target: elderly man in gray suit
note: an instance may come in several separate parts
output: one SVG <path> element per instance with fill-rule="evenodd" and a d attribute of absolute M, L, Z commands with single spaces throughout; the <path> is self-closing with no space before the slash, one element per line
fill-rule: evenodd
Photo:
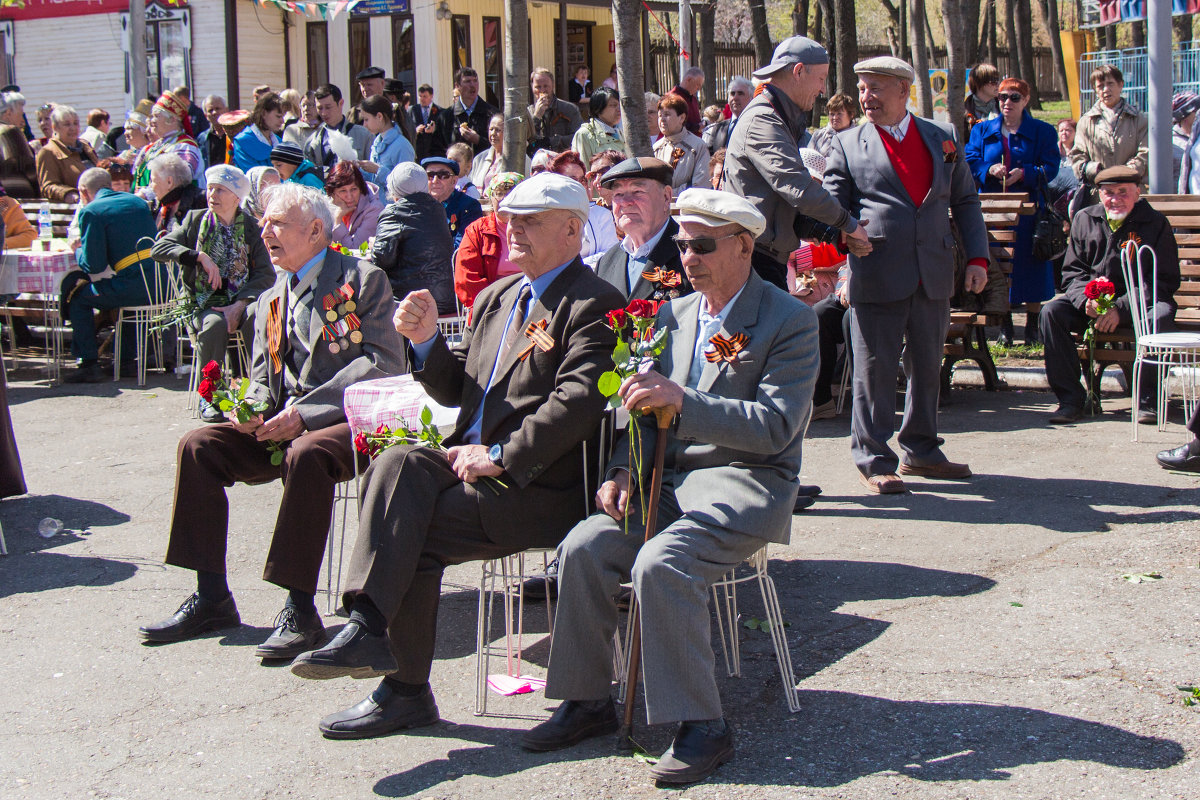
<path fill-rule="evenodd" d="M 631 579 L 640 602 L 647 714 L 650 724 L 681 722 L 672 745 L 650 773 L 663 784 L 698 782 L 733 756 L 732 732 L 724 720 L 715 677 L 707 597 L 712 582 L 770 542 L 787 543 L 818 361 L 816 317 L 808 307 L 758 277 L 750 267 L 755 240 L 767 223 L 746 199 L 712 190 L 688 189 L 678 199 L 682 263 L 696 292 L 662 306 L 656 324 L 669 332 L 669 345 L 657 369 L 627 379 L 619 391 L 626 409 L 670 408 L 678 415 L 666 459 L 657 535 L 644 545 L 634 483 L 647 481 L 648 474 L 631 476 L 623 442 L 596 499 L 599 511 L 574 528 L 562 545 L 560 598 L 549 666 L 547 697 L 565 699 L 549 720 L 526 733 L 521 745 L 535 751 L 556 750 L 618 728 L 611 692 L 612 639 L 618 621 L 614 598 L 622 581 Z M 653 416 L 647 416 L 642 439 L 653 441 Z"/>
<path fill-rule="evenodd" d="M 289 590 L 287 603 L 276 619 L 273 634 L 255 653 L 259 658 L 288 659 L 319 644 L 325 632 L 313 599 L 332 513 L 334 486 L 355 476 L 354 452 L 342 398 L 348 385 L 401 372 L 402 341 L 390 323 L 394 301 L 386 274 L 367 263 L 331 251 L 328 243 L 338 212 L 323 192 L 291 183 L 273 188 L 262 221 L 262 240 L 279 275 L 274 285 L 260 295 L 254 317 L 254 345 L 248 398 L 266 402 L 269 409 L 243 423 L 235 420 L 189 432 L 179 443 L 175 500 L 166 563 L 197 572 L 197 589 L 171 618 L 140 628 L 145 642 L 174 642 L 210 630 L 239 625 L 240 618 L 225 577 L 229 515 L 226 489 L 236 482 L 255 484 L 281 479 L 283 491 L 263 579 Z M 281 460 L 271 449 L 284 447 Z"/>
<path fill-rule="evenodd" d="M 839 134 L 832 143 L 824 177 L 824 188 L 849 212 L 862 218 L 874 248 L 866 255 L 851 253 L 849 287 L 854 374 L 851 449 L 863 483 L 873 493 L 899 493 L 907 490 L 899 474 L 961 480 L 971 475 L 968 465 L 950 463 L 940 449 L 937 421 L 940 366 L 955 280 L 955 242 L 950 223 L 951 213 L 960 231 L 968 260 L 964 287 L 971 292 L 981 291 L 986 283 L 987 237 L 977 192 L 952 126 L 909 115 L 906 104 L 915 73 L 903 60 L 881 56 L 856 64 L 860 102 L 868 122 Z M 888 444 L 894 430 L 896 379 L 902 351 L 908 387 L 898 442 L 906 455 L 902 464 Z"/>

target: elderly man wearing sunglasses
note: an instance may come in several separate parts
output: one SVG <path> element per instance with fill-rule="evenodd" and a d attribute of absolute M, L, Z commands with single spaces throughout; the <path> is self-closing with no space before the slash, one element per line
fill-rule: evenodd
<path fill-rule="evenodd" d="M 745 198 L 706 189 L 688 189 L 680 195 L 676 245 L 695 294 L 667 302 L 659 311 L 655 326 L 668 331 L 668 345 L 657 368 L 627 379 L 618 392 L 626 409 L 669 408 L 678 416 L 670 441 L 658 515 L 659 533 L 646 544 L 640 534 L 643 514 L 634 485 L 649 475 L 631 476 L 626 444 L 619 442 L 596 500 L 597 512 L 573 529 L 561 546 L 559 600 L 546 696 L 565 700 L 549 720 L 525 734 L 521 745 L 533 751 L 555 751 L 619 728 L 611 694 L 613 634 L 618 621 L 614 596 L 622 582 L 632 580 L 640 605 L 647 713 L 649 724 L 680 723 L 672 745 L 650 772 L 660 783 L 683 784 L 700 781 L 733 756 L 732 730 L 724 719 L 715 677 L 707 598 L 711 583 L 770 542 L 787 542 L 818 363 L 816 318 L 809 307 L 758 277 L 750 266 L 756 239 L 766 227 L 765 217 Z M 655 416 L 646 415 L 641 439 L 652 442 Z"/>

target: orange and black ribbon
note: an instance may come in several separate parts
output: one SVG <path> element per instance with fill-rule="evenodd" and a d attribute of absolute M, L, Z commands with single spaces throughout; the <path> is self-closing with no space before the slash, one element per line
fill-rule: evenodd
<path fill-rule="evenodd" d="M 271 300 L 268 311 L 268 319 L 267 334 L 269 350 L 273 373 L 279 373 L 282 369 L 282 363 L 280 353 L 280 346 L 282 339 L 282 319 L 281 312 L 282 298 L 276 297 Z"/>
<path fill-rule="evenodd" d="M 545 352 L 549 352 L 554 348 L 555 344 L 553 337 L 546 332 L 547 321 L 543 319 L 529 324 L 524 331 L 524 336 L 530 340 L 518 355 L 519 361 L 525 361 L 532 352 L 535 346 Z"/>
<path fill-rule="evenodd" d="M 718 333 L 709 339 L 714 349 L 705 353 L 706 359 L 711 363 L 716 363 L 720 361 L 733 362 L 736 358 L 738 353 L 744 349 L 749 340 L 748 335 L 742 331 L 730 337 L 725 337 Z"/>
<path fill-rule="evenodd" d="M 657 267 L 652 270 L 643 271 L 642 277 L 649 282 L 657 284 L 667 288 L 677 288 L 682 284 L 682 279 L 678 272 Z"/>

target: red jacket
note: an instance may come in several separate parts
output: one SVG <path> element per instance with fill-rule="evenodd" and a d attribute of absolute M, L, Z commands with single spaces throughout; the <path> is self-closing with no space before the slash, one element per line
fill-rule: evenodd
<path fill-rule="evenodd" d="M 502 244 L 495 214 L 491 213 L 470 223 L 465 230 L 455 258 L 454 289 L 464 309 L 471 309 L 478 293 L 497 280 Z"/>

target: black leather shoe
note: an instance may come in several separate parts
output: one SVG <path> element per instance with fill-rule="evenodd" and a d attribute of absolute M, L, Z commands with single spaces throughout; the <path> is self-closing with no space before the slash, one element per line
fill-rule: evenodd
<path fill-rule="evenodd" d="M 203 600 L 198 593 L 193 593 L 170 618 L 160 622 L 140 627 L 139 632 L 145 642 L 166 643 L 181 641 L 207 631 L 231 627 L 240 625 L 240 617 L 232 595 L 219 602 L 215 603 Z"/>
<path fill-rule="evenodd" d="M 1200 440 L 1194 439 L 1192 442 L 1170 450 L 1165 450 L 1158 453 L 1156 459 L 1164 469 L 1196 473 L 1200 473 Z"/>
<path fill-rule="evenodd" d="M 1056 410 L 1052 416 L 1048 420 L 1049 424 L 1054 425 L 1072 424 L 1082 419 L 1083 415 L 1082 409 L 1078 407 L 1062 404 Z"/>
<path fill-rule="evenodd" d="M 655 765 L 650 768 L 651 775 L 660 783 L 674 785 L 695 783 L 708 777 L 722 764 L 732 759 L 734 752 L 732 729 L 727 725 L 725 733 L 715 736 L 705 733 L 703 727 L 683 721 L 671 745 Z"/>
<path fill-rule="evenodd" d="M 809 485 L 801 484 L 798 488 L 798 496 L 805 497 L 816 497 L 821 495 L 822 491 L 821 487 L 817 485 Z"/>
<path fill-rule="evenodd" d="M 793 513 L 799 513 L 815 504 L 816 500 L 814 496 L 798 495 L 794 505 Z"/>
<path fill-rule="evenodd" d="M 423 693 L 413 698 L 400 695 L 383 681 L 379 686 L 365 699 L 353 707 L 324 717 L 319 723 L 319 728 L 324 736 L 331 739 L 358 739 L 378 737 L 400 730 L 432 725 L 440 720 L 439 712 L 430 688 L 426 686 Z"/>
<path fill-rule="evenodd" d="M 119 369 L 119 376 L 122 378 L 136 378 L 138 375 L 138 366 L 136 360 L 122 360 Z"/>
<path fill-rule="evenodd" d="M 1144 408 L 1138 411 L 1137 422 L 1140 425 L 1156 425 L 1158 421 L 1157 415 L 1154 410 Z"/>
<path fill-rule="evenodd" d="M 522 592 L 525 600 L 532 602 L 557 599 L 557 581 L 558 559 L 556 558 L 547 565 L 545 577 L 536 577 L 526 580 L 522 585 Z"/>
<path fill-rule="evenodd" d="M 107 381 L 107 377 L 102 371 L 97 363 L 82 365 L 63 378 L 63 382 L 72 384 L 89 383 L 97 383 Z"/>
<path fill-rule="evenodd" d="M 199 415 L 201 420 L 206 423 L 221 423 L 227 420 L 225 414 L 221 412 L 217 406 L 202 399 L 199 400 Z"/>
<path fill-rule="evenodd" d="M 257 658 L 268 659 L 292 659 L 304 652 L 314 649 L 320 645 L 325 635 L 325 629 L 319 615 L 314 611 L 299 611 L 291 606 L 285 606 L 275 619 L 274 630 L 269 638 L 258 646 L 254 654 Z"/>
<path fill-rule="evenodd" d="M 391 651 L 391 646 L 387 635 L 373 635 L 352 620 L 324 647 L 296 656 L 290 671 L 299 677 L 317 680 L 345 677 L 362 678 L 380 677 L 399 670 L 398 665 Z"/>
<path fill-rule="evenodd" d="M 524 749 L 537 752 L 553 751 L 574 745 L 587 739 L 616 732 L 620 726 L 613 702 L 610 697 L 599 711 L 587 711 L 580 702 L 571 700 L 564 701 L 547 721 L 540 724 L 529 731 L 521 738 L 520 744 Z"/>

